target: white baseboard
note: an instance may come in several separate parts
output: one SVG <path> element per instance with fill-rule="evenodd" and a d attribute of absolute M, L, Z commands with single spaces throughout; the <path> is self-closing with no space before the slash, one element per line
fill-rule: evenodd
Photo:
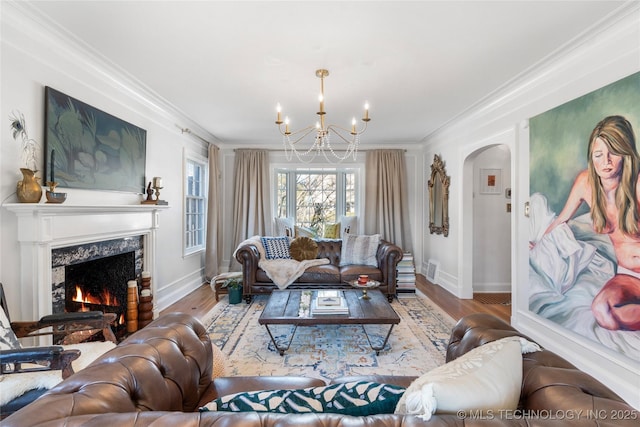
<path fill-rule="evenodd" d="M 171 283 L 162 287 L 156 291 L 154 309 L 154 318 L 157 317 L 157 313 L 166 308 L 205 283 L 204 269 L 202 268 Z"/>

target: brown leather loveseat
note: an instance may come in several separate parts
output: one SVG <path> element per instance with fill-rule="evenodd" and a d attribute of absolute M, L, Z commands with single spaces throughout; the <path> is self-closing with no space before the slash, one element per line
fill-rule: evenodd
<path fill-rule="evenodd" d="M 459 415 L 434 415 L 428 422 L 411 415 L 384 414 L 359 417 L 334 414 L 298 414 L 207 412 L 197 412 L 197 408 L 220 396 L 242 391 L 269 389 L 294 389 L 324 385 L 323 380 L 303 377 L 227 377 L 212 379 L 212 351 L 209 339 L 201 323 L 187 314 L 176 313 L 162 316 L 102 356 L 90 366 L 68 378 L 37 400 L 4 420 L 2 426 L 153 426 L 284 427 L 310 426 L 315 427 L 342 426 L 347 427 L 489 426 L 637 426 L 640 414 L 605 386 L 556 355 L 546 350 L 523 355 L 523 380 L 518 412 L 489 418 L 465 418 Z M 462 319 L 453 329 L 446 359 L 451 360 L 482 344 L 508 336 L 520 334 L 501 320 L 485 314 L 475 314 Z M 406 386 L 416 377 L 409 376 L 373 376 L 356 378 Z M 346 382 L 357 377 L 337 379 L 333 382 Z"/>
<path fill-rule="evenodd" d="M 318 252 L 317 258 L 329 258 L 330 264 L 314 266 L 307 269 L 288 289 L 317 289 L 320 284 L 331 284 L 331 289 L 350 287 L 346 282 L 358 279 L 358 275 L 367 274 L 370 279 L 381 282 L 379 289 L 391 301 L 396 293 L 396 268 L 403 255 L 402 248 L 381 239 L 376 256 L 378 266 L 354 265 L 340 266 L 340 261 L 342 249 L 342 240 L 317 240 Z M 272 281 L 258 265 L 260 258 L 258 248 L 252 244 L 244 244 L 236 250 L 235 257 L 242 266 L 243 288 L 243 294 L 248 303 L 255 294 L 270 294 L 276 287 Z"/>

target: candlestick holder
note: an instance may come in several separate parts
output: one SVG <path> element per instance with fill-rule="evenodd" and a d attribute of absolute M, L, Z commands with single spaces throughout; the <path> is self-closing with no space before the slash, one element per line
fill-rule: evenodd
<path fill-rule="evenodd" d="M 157 205 L 168 205 L 168 202 L 160 199 L 160 190 L 164 188 L 165 187 L 158 186 L 154 186 L 153 188 L 155 191 L 155 201 Z"/>
<path fill-rule="evenodd" d="M 160 190 L 164 188 L 161 186 L 159 178 L 154 178 L 153 182 L 149 181 L 146 191 L 147 196 L 145 200 L 141 201 L 141 205 L 142 204 L 168 205 L 168 201 L 160 200 Z M 154 197 L 154 192 L 155 194 L 155 200 Z"/>
<path fill-rule="evenodd" d="M 160 190 L 164 188 L 165 187 L 155 186 L 153 188 L 155 191 L 156 202 L 157 201 L 161 200 L 159 198 L 160 194 Z"/>
<path fill-rule="evenodd" d="M 49 190 L 46 191 L 46 195 L 47 203 L 60 204 L 66 202 L 67 193 L 57 192 L 56 193 L 55 189 L 58 183 L 53 181 L 48 181 L 47 184 L 49 186 Z"/>

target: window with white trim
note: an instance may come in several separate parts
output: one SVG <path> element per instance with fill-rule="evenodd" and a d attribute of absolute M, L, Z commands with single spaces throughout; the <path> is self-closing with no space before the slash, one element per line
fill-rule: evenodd
<path fill-rule="evenodd" d="M 314 234 L 320 236 L 324 235 L 324 225 L 337 222 L 342 215 L 349 216 L 357 214 L 357 187 L 356 183 L 357 171 L 348 169 L 343 170 L 329 169 L 290 170 L 280 169 L 276 171 L 276 217 L 294 217 L 296 225 L 312 230 Z"/>
<path fill-rule="evenodd" d="M 184 238 L 184 251 L 185 255 L 200 251 L 205 248 L 206 218 L 207 174 L 207 166 L 206 159 L 199 159 L 193 156 L 186 156 L 185 161 L 185 179 Z"/>

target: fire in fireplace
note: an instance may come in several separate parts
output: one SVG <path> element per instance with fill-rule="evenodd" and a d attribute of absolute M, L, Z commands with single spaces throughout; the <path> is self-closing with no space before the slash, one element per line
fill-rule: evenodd
<path fill-rule="evenodd" d="M 135 252 L 124 253 L 75 264 L 65 266 L 65 311 L 69 312 L 88 311 L 100 311 L 117 314 L 119 320 L 113 329 L 116 337 L 121 337 L 126 333 L 125 318 L 127 299 L 127 281 L 135 279 Z"/>

